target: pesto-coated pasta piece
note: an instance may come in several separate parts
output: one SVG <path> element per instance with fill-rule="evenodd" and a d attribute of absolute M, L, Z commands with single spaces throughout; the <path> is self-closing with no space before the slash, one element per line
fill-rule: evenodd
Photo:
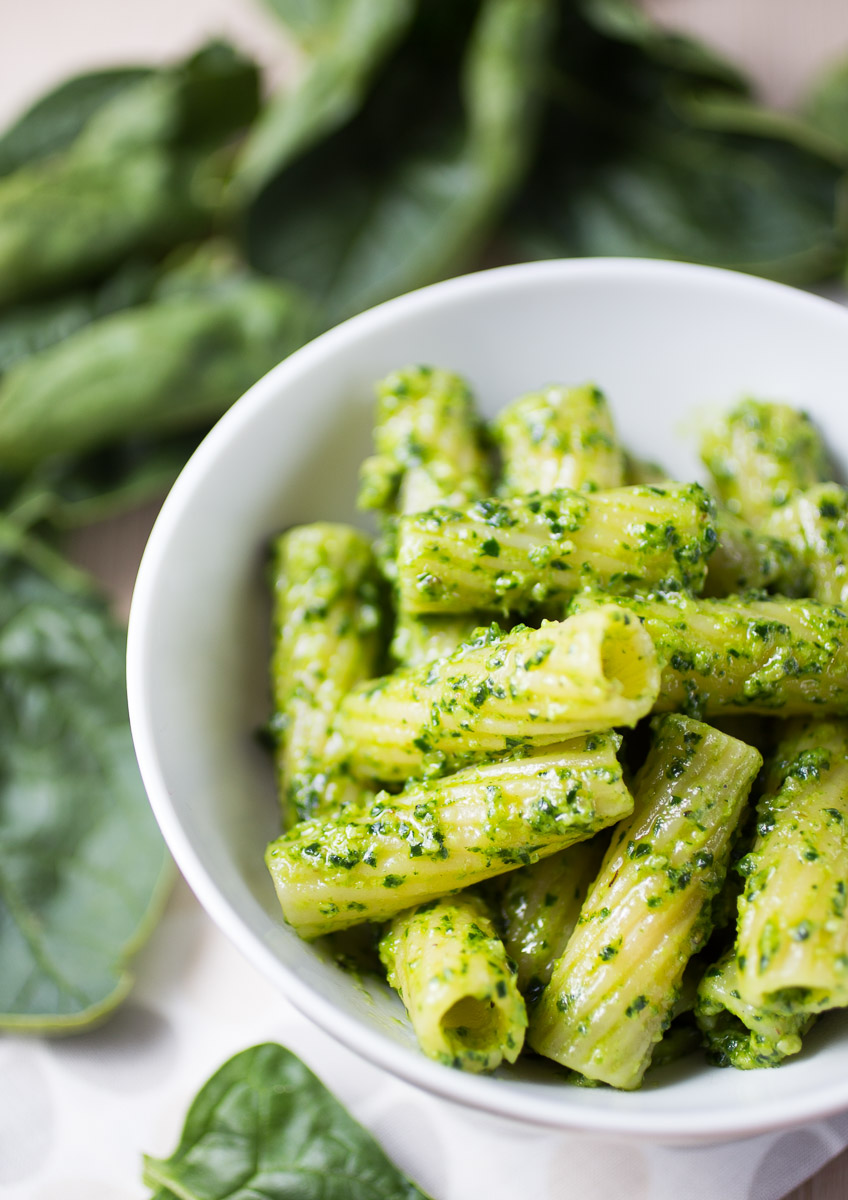
<path fill-rule="evenodd" d="M 455 652 L 460 646 L 473 640 L 481 622 L 475 614 L 414 615 L 398 611 L 391 647 L 391 655 L 400 666 L 408 668 L 418 667 L 434 662 Z"/>
<path fill-rule="evenodd" d="M 758 805 L 757 837 L 751 850 L 739 866 L 745 876 L 745 887 L 739 902 L 737 954 L 740 994 L 748 1004 L 794 1013 L 816 1013 L 829 1008 L 848 1005 L 848 735 L 848 721 L 809 721 L 791 724 L 779 745 L 767 781 L 768 789 Z"/>
<path fill-rule="evenodd" d="M 488 461 L 482 444 L 480 423 L 468 383 L 455 373 L 427 366 L 410 366 L 390 374 L 378 385 L 375 430 L 375 455 L 363 462 L 358 502 L 360 507 L 390 513 L 417 512 L 441 503 L 460 505 L 487 494 L 492 488 Z"/>
<path fill-rule="evenodd" d="M 604 393 L 594 385 L 571 387 L 553 385 L 521 397 L 502 410 L 491 427 L 494 439 L 500 447 L 503 466 L 501 494 L 515 496 L 533 492 L 548 493 L 558 489 L 593 490 L 622 487 L 624 480 L 624 463 L 611 412 Z"/>
<path fill-rule="evenodd" d="M 806 413 L 786 405 L 747 399 L 723 416 L 703 438 L 700 455 L 713 477 L 718 493 L 729 508 L 755 526 L 765 521 L 796 492 L 828 478 L 829 470 L 826 451 L 821 436 Z"/>
<path fill-rule="evenodd" d="M 359 507 L 379 509 L 384 515 L 381 562 L 385 574 L 393 580 L 395 573 L 395 515 L 425 510 L 437 504 L 464 504 L 487 495 L 491 489 L 491 477 L 482 435 L 483 431 L 468 384 L 455 373 L 416 365 L 392 373 L 378 385 L 375 430 L 376 455 L 362 464 Z M 400 609 L 390 650 L 393 660 L 402 666 L 413 666 L 451 653 L 482 621 L 472 615 L 453 619 L 413 615 Z"/>
<path fill-rule="evenodd" d="M 749 1004 L 741 997 L 735 953 L 732 949 L 706 971 L 699 986 L 695 1015 L 705 1040 L 709 1059 L 714 1065 L 735 1067 L 743 1070 L 773 1067 L 802 1049 L 802 1038 L 816 1017 L 803 1014 L 783 1014 Z"/>
<path fill-rule="evenodd" d="M 603 836 L 576 845 L 531 865 L 519 868 L 507 875 L 501 902 L 505 946 L 510 957 L 516 964 L 518 988 L 532 997 L 548 982 L 555 962 L 560 958 L 575 927 L 586 895 L 598 872 L 607 845 Z"/>
<path fill-rule="evenodd" d="M 389 982 L 400 994 L 422 1051 L 432 1059 L 473 1072 L 494 1070 L 502 1061 L 515 1062 L 522 1048 L 527 1021 L 526 1009 L 503 943 L 498 937 L 486 905 L 479 896 L 466 892 L 456 896 L 435 900 L 399 914 L 389 925 L 380 942 L 380 954 Z"/>
<path fill-rule="evenodd" d="M 782 508 L 776 511 L 769 522 L 769 529 L 787 540 L 806 569 L 808 576 L 806 593 L 826 603 L 841 604 L 848 602 L 848 491 L 834 483 L 825 483 L 798 493 Z"/>
<path fill-rule="evenodd" d="M 789 600 L 730 597 L 722 599 L 694 599 L 680 593 L 609 599 L 596 596 L 577 596 L 568 610 L 577 614 L 610 604 L 639 616 L 656 647 L 662 670 L 662 683 L 655 711 L 679 710 L 695 717 L 711 717 L 734 712 L 782 717 L 848 712 L 848 612 L 812 599 Z"/>
<path fill-rule="evenodd" d="M 715 544 L 714 503 L 698 484 L 624 488 L 590 494 L 563 490 L 546 495 L 482 500 L 463 509 L 440 507 L 399 519 L 397 549 L 397 583 L 401 605 L 409 612 L 522 611 L 534 604 L 560 600 L 588 587 L 624 594 L 653 588 L 700 590 L 705 580 L 707 559 Z"/>
<path fill-rule="evenodd" d="M 756 530 L 728 509 L 719 508 L 716 517 L 717 545 L 709 560 L 704 594 L 717 597 L 772 587 L 785 595 L 805 595 L 806 572 L 800 557 L 783 538 Z"/>
<path fill-rule="evenodd" d="M 688 960 L 703 946 L 710 931 L 711 902 L 725 877 L 731 838 L 762 760 L 758 751 L 684 716 L 669 714 L 654 722 L 654 744 L 636 780 L 634 813 L 616 831 L 570 941 L 530 1019 L 529 1043 L 536 1051 L 584 1075 L 624 1089 L 638 1088 L 657 1042 L 670 1021 Z"/>
<path fill-rule="evenodd" d="M 653 642 L 636 619 L 612 607 L 559 622 L 543 622 L 538 630 L 520 626 L 503 635 L 495 626 L 444 659 L 362 684 L 350 692 L 340 704 L 335 726 L 353 772 L 364 779 L 404 780 L 435 764 L 449 766 L 497 754 L 522 746 L 537 746 L 620 725 L 633 725 L 650 710 L 657 697 L 660 679 Z"/>
<path fill-rule="evenodd" d="M 451 893 L 589 838 L 631 812 L 633 801 L 624 784 L 616 753 L 621 738 L 611 732 L 573 740 L 530 757 L 508 759 L 469 768 L 440 779 L 416 783 L 397 796 L 383 792 L 358 812 L 304 822 L 269 846 L 266 858 L 286 920 L 306 939 L 362 922 L 384 920 L 414 905 Z"/>
<path fill-rule="evenodd" d="M 346 525 L 318 523 L 293 528 L 275 540 L 273 560 L 273 646 L 271 673 L 274 712 L 271 723 L 285 825 L 356 799 L 361 790 L 346 774 L 346 768 L 331 765 L 327 751 L 328 731 L 341 699 L 357 683 L 373 675 L 378 662 L 380 615 L 377 573 L 368 537 Z"/>

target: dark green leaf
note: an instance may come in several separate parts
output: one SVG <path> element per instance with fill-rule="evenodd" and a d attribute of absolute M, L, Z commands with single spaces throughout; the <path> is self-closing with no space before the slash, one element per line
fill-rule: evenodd
<path fill-rule="evenodd" d="M 128 67 L 84 74 L 68 80 L 40 99 L 17 120 L 0 138 L 0 176 L 8 174 L 19 167 L 60 151 L 70 145 L 97 111 L 116 96 L 152 74 L 151 68 Z"/>
<path fill-rule="evenodd" d="M 423 1193 L 400 1173 L 365 1129 L 354 1121 L 314 1075 L 294 1054 L 277 1044 L 263 1044 L 241 1052 L 224 1064 L 203 1087 L 188 1112 L 179 1147 L 167 1161 L 145 1157 L 144 1183 L 156 1190 L 156 1200 L 250 1200 L 388 1200 L 427 1200 Z"/>
<path fill-rule="evenodd" d="M 103 318 L 11 369 L 0 382 L 0 461 L 7 470 L 24 473 L 51 456 L 75 456 L 124 438 L 185 432 L 209 425 L 259 377 L 310 336 L 313 317 L 308 305 L 296 291 L 263 279 L 237 276 L 226 285 L 196 294 L 189 290 Z"/>
<path fill-rule="evenodd" d="M 28 164 L 0 180 L 0 304 L 17 302 L 101 277 L 128 256 L 164 251 L 186 238 L 205 234 L 214 222 L 223 197 L 223 146 L 254 114 L 258 105 L 256 68 L 225 45 L 212 44 L 179 66 L 148 74 L 100 105 L 63 152 Z"/>
<path fill-rule="evenodd" d="M 514 219 L 523 252 L 536 257 L 613 254 L 675 258 L 736 268 L 800 283 L 818 280 L 837 268 L 846 235 L 839 214 L 841 171 L 813 131 L 802 122 L 763 112 L 734 86 L 719 86 L 718 74 L 705 89 L 706 68 L 696 64 L 694 50 L 675 57 L 667 46 L 660 55 L 645 34 L 611 41 L 598 33 L 598 12 L 630 10 L 624 0 L 586 1 L 585 10 L 595 12 L 592 26 L 573 17 L 563 22 L 557 53 L 557 71 L 537 168 L 526 182 Z"/>
<path fill-rule="evenodd" d="M 227 43 L 213 41 L 173 70 L 179 91 L 178 106 L 180 112 L 176 138 L 185 145 L 214 145 L 246 128 L 258 114 L 260 104 L 258 67 Z"/>
<path fill-rule="evenodd" d="M 450 273 L 467 262 L 517 186 L 534 144 L 538 95 L 535 88 L 545 63 L 551 6 L 547 0 L 484 0 L 483 4 L 434 0 L 422 7 L 400 52 L 386 65 L 358 116 L 338 132 L 296 159 L 260 196 L 248 214 L 248 255 L 259 270 L 297 282 L 316 300 L 329 324 L 386 298 Z"/>
<path fill-rule="evenodd" d="M 253 127 L 239 158 L 233 182 L 233 195 L 242 203 L 251 197 L 298 154 L 351 119 L 361 108 L 375 72 L 409 26 L 414 10 L 414 0 L 341 0 L 303 5 L 280 0 L 274 6 L 285 21 L 288 15 L 294 31 L 313 52 L 295 91 L 279 94 L 270 101 Z"/>
<path fill-rule="evenodd" d="M 126 959 L 144 940 L 158 914 L 169 875 L 166 854 L 139 777 L 127 719 L 124 672 L 125 639 L 99 600 L 87 593 L 69 593 L 17 558 L 5 555 L 0 560 L 0 946 L 0 1027 L 69 1032 L 102 1017 L 125 996 L 131 982 Z"/>
<path fill-rule="evenodd" d="M 76 458 L 52 459 L 42 464 L 26 478 L 6 504 L 8 515 L 20 528 L 27 529 L 46 523 L 58 530 L 74 528 L 121 514 L 147 502 L 164 496 L 197 446 L 206 428 L 198 432 L 159 437 L 136 436 L 119 441 Z"/>
<path fill-rule="evenodd" d="M 65 294 L 56 298 L 16 306 L 0 312 L 0 375 L 15 364 L 59 342 L 98 318 L 142 302 L 149 297 L 156 274 L 149 263 L 129 261 L 99 287 Z"/>

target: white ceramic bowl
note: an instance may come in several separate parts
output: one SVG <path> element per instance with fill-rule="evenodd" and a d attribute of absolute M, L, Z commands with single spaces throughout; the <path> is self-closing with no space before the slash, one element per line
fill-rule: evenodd
<path fill-rule="evenodd" d="M 301 1011 L 345 1044 L 398 1075 L 461 1103 L 533 1123 L 665 1140 L 718 1140 L 797 1123 L 848 1106 L 848 1025 L 841 1014 L 827 1015 L 810 1035 L 802 1054 L 775 1071 L 718 1070 L 691 1059 L 660 1071 L 636 1094 L 566 1086 L 552 1072 L 532 1065 L 478 1078 L 431 1062 L 418 1052 L 397 998 L 378 985 L 365 988 L 285 927 L 263 861 L 264 846 L 279 830 L 270 763 L 253 736 L 267 715 L 268 603 L 262 570 L 270 536 L 288 525 L 321 519 L 354 520 L 357 465 L 370 449 L 373 384 L 388 371 L 413 361 L 455 368 L 471 380 L 483 411 L 490 417 L 514 396 L 552 381 L 597 381 L 611 398 L 623 440 L 636 454 L 657 459 L 684 480 L 700 474 L 692 446 L 698 413 L 748 394 L 802 405 L 820 421 L 839 460 L 848 450 L 848 313 L 828 301 L 741 275 L 677 264 L 630 260 L 580 260 L 508 267 L 452 280 L 384 304 L 339 326 L 300 350 L 257 383 L 214 428 L 179 477 L 156 523 L 140 569 L 130 620 L 128 675 L 131 723 L 142 774 L 160 826 L 184 875 L 213 920 Z"/>

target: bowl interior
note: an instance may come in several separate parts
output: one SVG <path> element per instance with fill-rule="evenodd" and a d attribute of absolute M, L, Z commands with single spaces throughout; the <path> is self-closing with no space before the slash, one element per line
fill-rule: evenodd
<path fill-rule="evenodd" d="M 346 1043 L 388 1068 L 453 1099 L 528 1121 L 668 1139 L 716 1139 L 799 1121 L 848 1105 L 848 1027 L 841 1014 L 827 1015 L 813 1031 L 802 1054 L 774 1072 L 719 1071 L 691 1059 L 656 1072 L 635 1095 L 565 1086 L 554 1071 L 532 1065 L 477 1079 L 430 1062 L 418 1053 L 396 997 L 339 970 L 319 948 L 305 945 L 284 925 L 262 860 L 265 843 L 279 831 L 270 762 L 254 736 L 267 717 L 268 604 L 264 576 L 266 548 L 272 535 L 291 524 L 322 519 L 358 521 L 354 503 L 358 465 L 370 448 L 373 384 L 391 369 L 414 361 L 457 369 L 472 381 L 482 412 L 490 417 L 514 396 L 549 382 L 596 381 L 608 394 L 626 448 L 661 463 L 682 480 L 701 475 L 693 449 L 703 416 L 748 394 L 802 405 L 821 422 L 840 470 L 848 453 L 848 313 L 820 299 L 746 277 L 684 265 L 592 259 L 504 268 L 434 286 L 355 318 L 301 350 L 258 383 L 213 430 L 176 483 L 153 532 L 139 575 L 130 623 L 129 684 L 133 733 L 149 796 L 179 866 L 214 919 L 304 1012 Z"/>

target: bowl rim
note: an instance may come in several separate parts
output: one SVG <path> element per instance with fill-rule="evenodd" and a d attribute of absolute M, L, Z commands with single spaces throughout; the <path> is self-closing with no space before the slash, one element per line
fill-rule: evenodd
<path fill-rule="evenodd" d="M 172 534 L 190 506 L 194 491 L 231 439 L 318 363 L 380 327 L 426 312 L 449 298 L 453 302 L 499 288 L 518 289 L 542 280 L 561 280 L 569 284 L 625 277 L 676 281 L 702 288 L 727 289 L 814 310 L 823 318 L 837 318 L 848 335 L 848 311 L 831 300 L 779 283 L 725 269 L 670 261 L 632 258 L 553 259 L 491 268 L 432 284 L 379 304 L 322 333 L 273 368 L 228 409 L 196 449 L 166 497 L 146 544 L 132 595 L 127 644 L 127 688 L 131 731 L 141 774 L 153 812 L 176 863 L 206 913 L 252 964 L 274 983 L 298 1011 L 351 1050 L 406 1081 L 453 1102 L 528 1125 L 673 1143 L 698 1143 L 734 1140 L 823 1118 L 848 1107 L 848 1079 L 792 1103 L 783 1098 L 756 1103 L 748 1117 L 735 1105 L 728 1111 L 640 1112 L 638 1108 L 574 1109 L 556 1089 L 543 1099 L 516 1093 L 496 1078 L 466 1074 L 432 1061 L 419 1052 L 393 1043 L 377 1030 L 366 1027 L 344 1009 L 316 993 L 258 937 L 254 929 L 233 910 L 194 849 L 176 813 L 158 754 L 152 700 L 145 683 L 150 611 Z"/>

